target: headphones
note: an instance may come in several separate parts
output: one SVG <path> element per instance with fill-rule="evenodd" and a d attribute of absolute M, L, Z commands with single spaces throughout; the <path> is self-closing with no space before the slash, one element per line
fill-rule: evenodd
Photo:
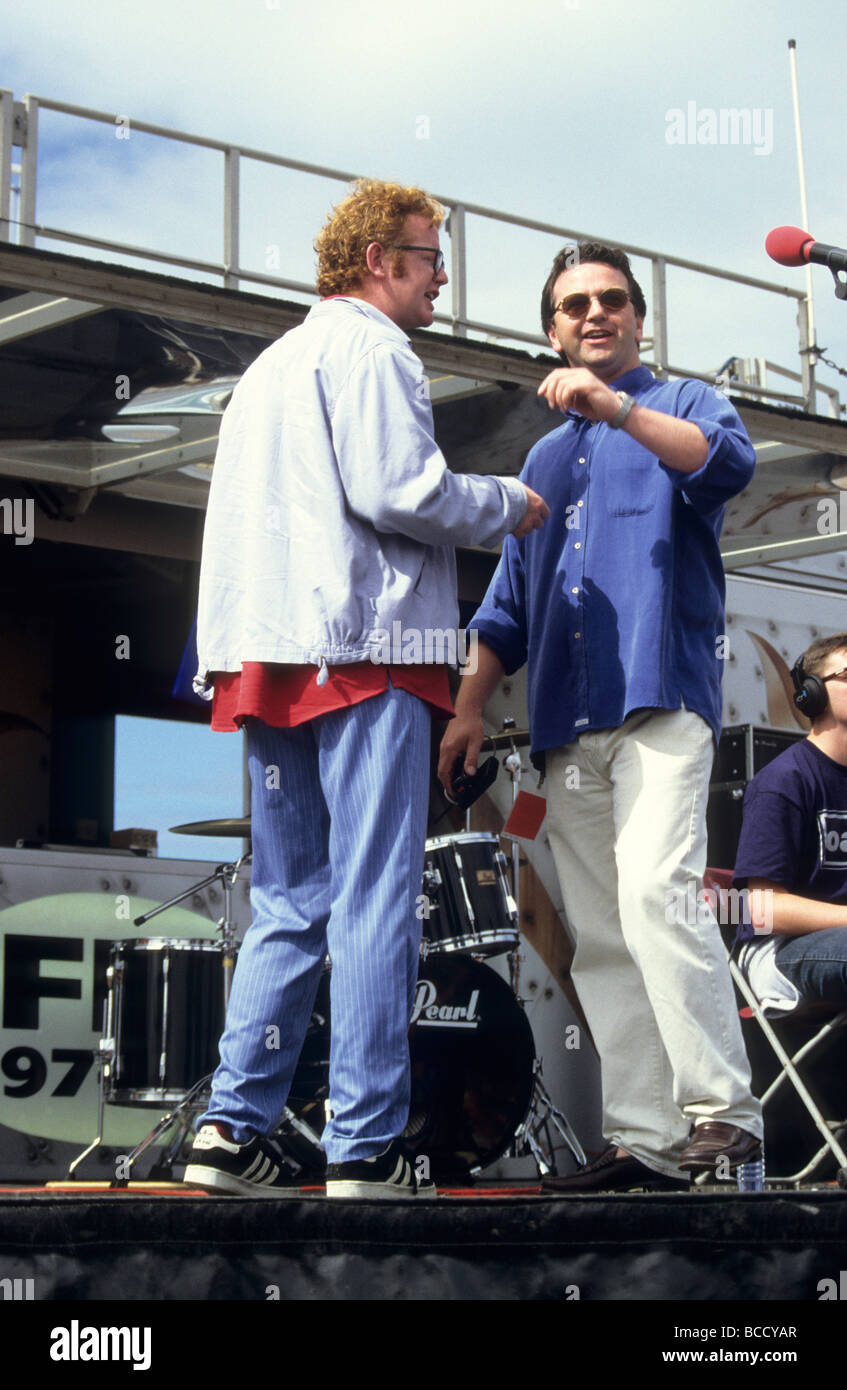
<path fill-rule="evenodd" d="M 813 721 L 825 711 L 828 703 L 828 695 L 825 683 L 816 675 L 805 675 L 803 668 L 803 659 L 801 655 L 790 672 L 794 687 L 794 704 L 801 713 Z"/>

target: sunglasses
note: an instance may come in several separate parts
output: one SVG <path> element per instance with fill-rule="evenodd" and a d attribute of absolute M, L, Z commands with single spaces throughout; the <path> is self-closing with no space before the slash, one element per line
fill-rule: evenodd
<path fill-rule="evenodd" d="M 611 288 L 601 292 L 595 296 L 590 296 L 585 293 L 575 293 L 563 298 L 558 305 L 554 306 L 554 313 L 561 312 L 573 320 L 583 317 L 588 311 L 593 298 L 597 299 L 603 308 L 614 311 L 619 311 L 631 300 L 628 292 L 619 288 Z"/>
<path fill-rule="evenodd" d="M 433 256 L 433 274 L 436 275 L 441 271 L 444 265 L 444 253 L 439 249 L 415 245 L 401 244 L 397 244 L 394 249 L 422 251 Z"/>

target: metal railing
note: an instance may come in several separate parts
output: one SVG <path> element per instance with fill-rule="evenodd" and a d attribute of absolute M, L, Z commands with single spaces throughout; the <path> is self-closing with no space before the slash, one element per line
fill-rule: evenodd
<path fill-rule="evenodd" d="M 127 117 L 31 95 L 16 103 L 11 91 L 0 88 L 0 241 L 12 241 L 15 231 L 18 244 L 34 247 L 39 237 L 160 263 L 221 278 L 225 288 L 237 289 L 242 283 L 271 286 L 314 297 L 314 285 L 244 267 L 240 263 L 240 176 L 243 161 L 250 160 L 348 184 L 360 175 L 133 119 L 131 130 L 217 152 L 223 155 L 223 260 L 201 260 L 40 224 L 36 216 L 39 112 L 43 110 L 118 127 Z M 799 371 L 767 365 L 770 369 L 801 383 L 801 395 L 770 388 L 760 379 L 736 382 L 736 388 L 754 397 L 790 404 L 814 413 L 818 389 L 826 394 L 829 414 L 840 419 L 839 396 L 833 388 L 816 384 L 811 352 L 809 305 L 804 291 L 615 240 L 615 244 L 629 255 L 650 261 L 652 276 L 652 367 L 658 376 L 694 376 L 715 380 L 669 361 L 667 267 L 685 270 L 796 300 L 797 308 Z M 484 334 L 487 338 L 547 347 L 546 339 L 513 326 L 486 322 L 468 316 L 466 218 L 471 216 L 557 237 L 566 243 L 604 239 L 555 224 L 521 217 L 440 194 L 434 194 L 448 210 L 447 230 L 450 240 L 451 315 L 435 314 L 435 321 L 448 324 L 455 335 Z M 12 174 L 19 170 L 18 217 L 12 218 Z M 13 150 L 20 147 L 20 166 L 13 164 Z"/>

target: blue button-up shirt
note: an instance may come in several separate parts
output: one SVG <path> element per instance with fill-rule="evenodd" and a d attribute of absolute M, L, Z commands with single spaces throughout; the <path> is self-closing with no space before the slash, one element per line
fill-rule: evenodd
<path fill-rule="evenodd" d="M 509 675 L 528 661 L 528 700 L 533 756 L 566 744 L 584 732 L 621 726 L 628 714 L 640 708 L 689 709 L 701 715 L 719 736 L 722 662 L 729 655 L 724 626 L 724 577 L 718 542 L 726 502 L 749 483 L 756 457 L 735 409 L 714 389 L 695 380 L 659 381 L 641 365 L 613 383 L 644 406 L 694 422 L 705 435 L 709 451 L 704 466 L 690 474 L 666 466 L 628 434 L 573 415 L 532 448 L 520 478 L 546 499 L 552 512 L 544 528 L 518 542 L 510 535 L 484 600 L 470 625 L 495 650 Z"/>

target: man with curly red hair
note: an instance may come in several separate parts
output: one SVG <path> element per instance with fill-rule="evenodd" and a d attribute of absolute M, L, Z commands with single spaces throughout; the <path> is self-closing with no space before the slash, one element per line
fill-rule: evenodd
<path fill-rule="evenodd" d="M 445 212 L 440 204 L 427 193 L 417 188 L 364 179 L 358 181 L 350 195 L 338 204 L 332 217 L 318 235 L 314 243 L 319 262 L 317 289 L 321 296 L 343 295 L 360 289 L 368 271 L 367 256 L 368 247 L 375 243 L 392 249 L 393 268 L 402 275 L 406 264 L 404 251 L 395 249 L 404 242 L 407 218 L 421 218 L 429 229 L 439 229 Z"/>
<path fill-rule="evenodd" d="M 415 908 L 421 885 L 428 799 L 430 716 L 451 714 L 446 667 L 427 656 L 421 634 L 457 630 L 454 545 L 494 545 L 510 532 L 520 537 L 542 525 L 549 509 L 540 497 L 516 479 L 452 475 L 435 443 L 427 380 L 406 334 L 433 322 L 435 301 L 447 278 L 439 245 L 440 205 L 420 190 L 368 179 L 353 186 L 317 239 L 321 303 L 247 369 L 224 416 L 209 501 L 202 557 L 198 627 L 199 685 L 213 692 L 213 729 L 245 727 L 252 786 L 252 922 L 240 950 L 210 1103 L 195 1140 L 185 1180 L 228 1193 L 292 1191 L 290 1167 L 268 1136 L 281 1118 L 328 951 L 331 961 L 330 1117 L 323 1133 L 329 1196 L 396 1197 L 431 1192 L 425 1164 L 401 1141 L 411 1096 L 408 1030 L 417 976 L 420 928 Z M 386 665 L 386 635 L 403 635 Z"/>

